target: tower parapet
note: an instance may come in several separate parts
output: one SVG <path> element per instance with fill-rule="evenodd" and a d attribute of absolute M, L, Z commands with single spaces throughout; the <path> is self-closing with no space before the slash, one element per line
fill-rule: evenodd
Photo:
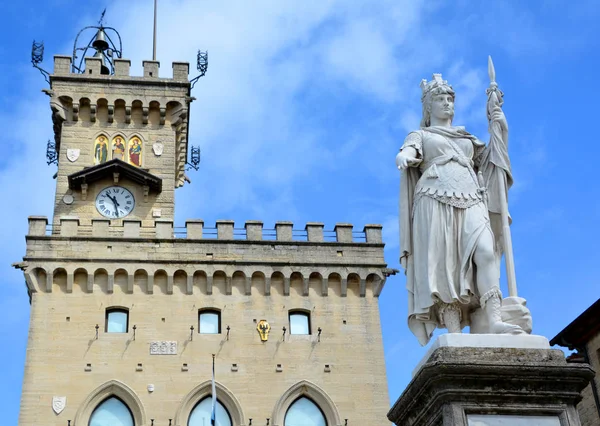
<path fill-rule="evenodd" d="M 84 292 L 92 292 L 94 279 L 100 270 L 108 275 L 106 292 L 112 293 L 115 280 L 122 278 L 127 292 L 132 292 L 136 274 L 144 277 L 144 283 L 140 285 L 144 292 L 152 293 L 157 277 L 166 276 L 164 292 L 171 294 L 177 277 L 186 279 L 180 282 L 182 293 L 193 294 L 195 288 L 202 293 L 212 294 L 213 279 L 223 276 L 224 294 L 232 294 L 232 281 L 237 275 L 242 294 L 250 295 L 253 287 L 262 294 L 270 295 L 272 286 L 280 285 L 281 294 L 287 295 L 296 284 L 301 295 L 308 296 L 310 287 L 320 296 L 327 296 L 331 286 L 336 288 L 334 293 L 345 298 L 349 288 L 359 296 L 379 296 L 386 278 L 386 265 L 384 260 L 380 225 L 366 225 L 361 233 L 353 233 L 351 224 L 338 224 L 335 231 L 310 232 L 311 227 L 322 227 L 311 222 L 304 230 L 292 230 L 292 222 L 278 222 L 275 229 L 264 230 L 260 221 L 247 221 L 244 228 L 234 228 L 234 221 L 218 221 L 215 228 L 205 228 L 202 220 L 186 221 L 186 227 L 174 228 L 171 220 L 155 220 L 153 226 L 141 227 L 141 221 L 124 220 L 122 225 L 117 226 L 104 219 L 96 219 L 91 226 L 81 226 L 77 217 L 61 217 L 59 228 L 47 225 L 46 217 L 35 216 L 29 218 L 29 233 L 27 237 L 27 253 L 24 259 L 29 292 L 52 292 L 55 287 L 71 294 L 74 283 Z M 129 249 L 134 244 L 135 252 Z"/>

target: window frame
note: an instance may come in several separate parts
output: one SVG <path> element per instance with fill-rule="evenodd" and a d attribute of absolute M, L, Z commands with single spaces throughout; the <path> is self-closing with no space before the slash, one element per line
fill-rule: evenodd
<path fill-rule="evenodd" d="M 124 307 L 112 307 L 106 308 L 105 313 L 105 323 L 104 332 L 112 334 L 127 334 L 129 331 L 129 309 Z M 109 315 L 112 313 L 126 313 L 126 326 L 124 332 L 109 332 L 108 327 Z"/>
<path fill-rule="evenodd" d="M 109 400 L 111 399 L 115 399 L 122 403 L 127 409 L 131 418 L 132 424 L 135 426 L 137 426 L 135 419 L 135 417 L 131 409 L 128 404 L 115 394 L 112 394 L 107 397 L 103 399 L 100 403 L 97 404 L 91 412 L 88 422 L 88 426 L 91 424 L 94 414 L 97 410 L 100 407 Z"/>
<path fill-rule="evenodd" d="M 207 399 L 211 399 L 212 395 L 209 394 L 194 404 L 193 408 L 190 410 L 186 426 L 189 426 L 190 420 L 194 411 L 201 403 Z M 230 425 L 234 425 L 233 419 L 227 407 L 222 401 L 217 398 L 217 404 L 220 404 L 222 408 L 223 408 L 229 419 Z"/>
<path fill-rule="evenodd" d="M 329 423 L 325 414 L 323 410 L 316 401 L 315 401 L 310 397 L 307 395 L 300 395 L 300 396 L 293 400 L 293 401 L 287 408 L 283 416 L 283 425 L 286 426 L 286 424 L 287 416 L 290 410 L 298 401 L 302 399 L 306 399 L 313 403 L 314 405 L 319 411 L 325 423 L 325 426 L 329 426 Z"/>
<path fill-rule="evenodd" d="M 292 309 L 288 311 L 288 319 L 289 331 L 290 335 L 308 335 L 308 336 L 312 335 L 311 312 L 307 310 L 303 309 Z M 308 329 L 308 333 L 294 333 L 292 329 L 292 323 L 291 319 L 293 315 L 303 316 L 307 318 Z"/>
<path fill-rule="evenodd" d="M 198 334 L 215 335 L 220 335 L 222 332 L 222 325 L 221 310 L 216 308 L 202 308 L 198 310 Z M 217 333 L 201 333 L 201 318 L 203 314 L 213 314 L 217 315 L 218 330 Z"/>

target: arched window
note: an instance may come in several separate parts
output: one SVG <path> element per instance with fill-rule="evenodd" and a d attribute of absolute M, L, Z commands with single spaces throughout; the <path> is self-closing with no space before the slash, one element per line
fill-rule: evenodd
<path fill-rule="evenodd" d="M 289 312 L 290 334 L 294 334 L 311 335 L 310 316 L 309 312 L 296 310 Z"/>
<path fill-rule="evenodd" d="M 211 426 L 211 421 L 212 399 L 210 396 L 200 401 L 194 408 L 192 411 L 188 421 L 188 426 Z M 232 426 L 231 418 L 225 407 L 217 400 L 216 409 L 216 426 Z"/>
<path fill-rule="evenodd" d="M 199 317 L 198 332 L 201 334 L 221 334 L 221 328 L 220 311 L 213 309 L 205 309 L 199 311 Z"/>
<path fill-rule="evenodd" d="M 128 333 L 128 310 L 121 308 L 108 308 L 106 311 L 106 317 L 105 332 L 110 333 Z"/>
<path fill-rule="evenodd" d="M 102 402 L 94 411 L 91 416 L 89 423 L 89 426 L 134 426 L 134 421 L 130 410 L 121 400 L 115 397 L 110 397 Z"/>
<path fill-rule="evenodd" d="M 327 426 L 326 420 L 321 410 L 313 401 L 306 397 L 301 397 L 294 402 L 289 408 L 285 416 L 284 426 Z"/>

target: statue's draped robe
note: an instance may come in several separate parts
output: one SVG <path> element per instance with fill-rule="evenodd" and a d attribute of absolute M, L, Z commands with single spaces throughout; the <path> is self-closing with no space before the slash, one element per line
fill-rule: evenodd
<path fill-rule="evenodd" d="M 402 148 L 412 147 L 418 152 L 419 166 L 404 169 L 401 178 L 400 205 L 400 243 L 401 263 L 406 270 L 409 305 L 409 327 L 423 346 L 428 342 L 435 328 L 440 326 L 439 307 L 441 303 L 447 304 L 458 303 L 463 313 L 462 318 L 463 325 L 467 324 L 469 313 L 479 303 L 473 258 L 479 239 L 484 232 L 492 233 L 488 212 L 478 185 L 477 170 L 493 171 L 494 166 L 487 161 L 490 155 L 484 144 L 461 127 L 428 127 L 409 134 Z M 481 164 L 481 158 L 486 159 L 485 164 Z M 491 199 L 500 194 L 491 194 Z"/>

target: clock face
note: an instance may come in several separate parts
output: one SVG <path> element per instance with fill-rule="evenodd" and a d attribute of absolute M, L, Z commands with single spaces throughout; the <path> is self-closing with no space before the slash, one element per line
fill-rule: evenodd
<path fill-rule="evenodd" d="M 96 208 L 100 214 L 108 218 L 122 218 L 127 216 L 133 211 L 135 204 L 135 200 L 133 195 L 129 190 L 119 186 L 110 186 L 100 191 L 96 198 Z"/>

